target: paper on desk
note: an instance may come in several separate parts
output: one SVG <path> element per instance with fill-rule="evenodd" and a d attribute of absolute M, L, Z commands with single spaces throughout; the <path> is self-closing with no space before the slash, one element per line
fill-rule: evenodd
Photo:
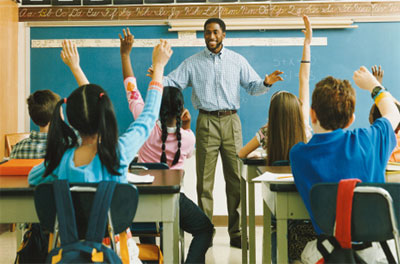
<path fill-rule="evenodd" d="M 394 162 L 389 162 L 386 168 L 386 171 L 400 171 L 400 163 Z"/>
<path fill-rule="evenodd" d="M 148 175 L 150 174 L 144 175 L 138 175 L 128 172 L 127 177 L 128 182 L 133 183 L 152 183 L 154 180 L 154 176 Z"/>
<path fill-rule="evenodd" d="M 253 181 L 260 182 L 260 181 L 265 182 L 270 182 L 272 183 L 277 182 L 281 183 L 286 182 L 293 182 L 294 180 L 293 175 L 290 173 L 278 173 L 266 172 L 261 175 L 253 179 Z"/>

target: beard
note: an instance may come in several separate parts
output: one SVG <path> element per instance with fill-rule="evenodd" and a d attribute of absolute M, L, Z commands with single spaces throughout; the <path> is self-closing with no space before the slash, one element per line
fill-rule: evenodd
<path fill-rule="evenodd" d="M 206 41 L 206 45 L 209 51 L 210 50 L 212 52 L 219 50 L 222 46 L 222 41 L 219 42 L 218 41 L 214 47 L 210 46 L 211 45 L 207 42 Z"/>

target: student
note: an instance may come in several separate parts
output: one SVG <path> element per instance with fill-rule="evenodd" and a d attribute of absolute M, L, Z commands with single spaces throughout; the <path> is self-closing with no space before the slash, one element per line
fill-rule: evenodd
<path fill-rule="evenodd" d="M 49 129 L 48 142 L 45 158 L 45 162 L 33 168 L 28 177 L 30 185 L 36 185 L 42 182 L 51 181 L 55 179 L 67 179 L 71 182 L 98 182 L 104 180 L 111 180 L 119 182 L 127 182 L 126 176 L 128 171 L 128 167 L 131 160 L 148 137 L 158 116 L 163 87 L 161 83 L 164 69 L 172 53 L 170 46 L 166 41 L 162 40 L 153 50 L 153 61 L 154 73 L 147 95 L 147 102 L 140 117 L 128 127 L 126 132 L 122 136 L 118 137 L 117 123 L 112 104 L 106 91 L 96 84 L 87 84 L 79 87 L 67 98 L 60 100 L 57 104 Z M 66 114 L 70 125 L 64 122 L 59 111 L 64 102 L 66 106 Z M 78 146 L 77 137 L 70 126 L 77 130 L 82 140 L 82 144 Z"/>
<path fill-rule="evenodd" d="M 193 133 L 190 129 L 190 115 L 188 111 L 183 108 L 184 105 L 182 93 L 178 88 L 172 87 L 164 87 L 160 113 L 160 118 L 151 132 L 150 136 L 139 151 L 139 162 L 164 162 L 168 164 L 171 169 L 182 169 L 184 160 L 190 156 L 194 150 L 195 138 Z M 213 225 L 209 219 L 198 206 L 188 199 L 182 191 L 180 195 L 179 205 L 180 227 L 185 231 L 193 235 L 193 239 L 191 243 L 185 263 L 205 263 L 205 255 L 212 239 L 213 231 Z M 124 82 L 125 87 L 130 109 L 137 120 L 140 117 L 143 109 L 143 100 L 137 86 L 133 72 L 130 59 L 130 54 L 133 43 L 133 36 L 127 27 L 127 31 L 123 30 L 124 37 L 120 36 L 121 48 L 120 48 Z"/>
<path fill-rule="evenodd" d="M 272 165 L 277 161 L 289 161 L 289 151 L 294 145 L 300 142 L 305 142 L 311 138 L 311 129 L 309 125 L 309 89 L 310 63 L 311 59 L 310 50 L 310 46 L 312 38 L 312 29 L 311 24 L 307 16 L 303 16 L 305 30 L 302 30 L 305 36 L 302 56 L 299 73 L 299 98 L 289 92 L 283 91 L 276 92 L 271 98 L 269 113 L 268 123 L 258 131 L 255 137 L 253 138 L 239 151 L 238 156 L 241 158 L 245 158 L 253 151 L 261 145 L 267 154 L 267 165 Z"/>
<path fill-rule="evenodd" d="M 396 136 L 397 144 L 392 153 L 389 159 L 389 162 L 400 162 L 400 124 L 396 127 L 395 132 Z M 382 116 L 379 110 L 376 106 L 376 104 L 373 104 L 370 111 L 369 120 L 370 124 L 374 123 L 376 119 L 380 118 Z M 371 67 L 372 73 L 377 80 L 382 84 L 383 76 L 384 72 L 380 65 L 379 68 L 375 65 L 375 66 Z M 400 104 L 396 99 L 395 101 L 396 105 L 399 111 L 400 111 Z"/>
<path fill-rule="evenodd" d="M 317 83 L 312 96 L 312 102 L 310 114 L 312 126 L 315 133 L 308 143 L 299 143 L 293 147 L 290 153 L 291 166 L 296 186 L 305 204 L 317 234 L 321 234 L 321 229 L 316 225 L 310 206 L 309 193 L 312 186 L 317 183 L 324 182 L 338 182 L 342 179 L 357 178 L 365 182 L 385 182 L 385 169 L 391 153 L 396 144 L 394 129 L 399 125 L 400 115 L 391 96 L 364 66 L 354 72 L 353 78 L 357 86 L 370 92 L 377 106 L 382 114 L 382 118 L 377 119 L 372 125 L 366 128 L 359 128 L 347 131 L 343 130 L 351 125 L 354 119 L 355 93 L 348 80 L 340 80 L 330 76 Z M 302 256 L 302 261 L 308 256 Z"/>
<path fill-rule="evenodd" d="M 55 93 L 50 90 L 38 90 L 29 96 L 27 100 L 29 114 L 32 120 L 35 124 L 39 126 L 39 131 L 32 131 L 29 137 L 17 143 L 13 148 L 10 154 L 10 159 L 40 159 L 44 158 L 46 149 L 47 135 L 48 130 L 51 117 L 54 111 L 55 107 L 57 103 L 60 99 L 59 95 Z"/>

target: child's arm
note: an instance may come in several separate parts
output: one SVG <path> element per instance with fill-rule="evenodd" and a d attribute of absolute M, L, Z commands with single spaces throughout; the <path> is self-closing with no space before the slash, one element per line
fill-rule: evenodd
<path fill-rule="evenodd" d="M 375 102 L 378 108 L 381 113 L 381 115 L 389 120 L 394 130 L 396 129 L 400 121 L 400 114 L 396 106 L 392 97 L 387 91 L 381 93 L 381 95 L 376 97 Z M 358 86 L 362 89 L 369 91 L 371 93 L 375 86 L 381 86 L 378 80 L 363 66 L 358 70 L 354 72 L 353 78 L 357 86 Z"/>
<path fill-rule="evenodd" d="M 165 41 L 161 40 L 159 44 L 153 49 L 153 65 L 154 71 L 152 81 L 150 82 L 146 98 L 146 103 L 140 116 L 129 126 L 127 130 L 119 139 L 121 155 L 121 162 L 128 164 L 131 162 L 138 151 L 143 144 L 148 138 L 152 130 L 159 115 L 160 108 L 163 89 L 162 80 L 164 68 L 172 54 L 171 46 Z"/>
<path fill-rule="evenodd" d="M 255 136 L 241 149 L 240 150 L 238 154 L 238 157 L 243 159 L 244 158 L 245 158 L 253 151 L 257 149 L 260 145 L 260 144 L 256 136 Z"/>
<path fill-rule="evenodd" d="M 302 110 L 303 114 L 304 122 L 308 124 L 309 123 L 310 101 L 309 83 L 310 69 L 311 63 L 310 46 L 312 39 L 312 29 L 311 24 L 308 17 L 304 14 L 303 19 L 305 27 L 305 30 L 302 30 L 305 36 L 304 41 L 302 60 L 300 64 L 299 77 L 299 98 L 302 103 Z"/>
<path fill-rule="evenodd" d="M 186 130 L 188 130 L 192 127 L 190 125 L 191 123 L 191 116 L 188 110 L 186 109 L 185 108 L 181 116 L 182 124 L 182 128 Z"/>
<path fill-rule="evenodd" d="M 123 29 L 123 37 L 119 33 L 120 43 L 120 51 L 125 89 L 130 111 L 131 111 L 133 115 L 135 120 L 136 120 L 143 110 L 144 102 L 139 90 L 138 91 L 136 80 L 133 71 L 130 58 L 130 54 L 134 40 L 134 36 L 130 32 L 129 28 L 125 29 L 127 30 Z"/>
<path fill-rule="evenodd" d="M 80 60 L 76 45 L 71 42 L 71 40 L 64 40 L 62 44 L 62 46 L 61 57 L 64 63 L 69 67 L 75 78 L 79 86 L 89 84 L 89 82 L 85 75 L 80 66 Z"/>

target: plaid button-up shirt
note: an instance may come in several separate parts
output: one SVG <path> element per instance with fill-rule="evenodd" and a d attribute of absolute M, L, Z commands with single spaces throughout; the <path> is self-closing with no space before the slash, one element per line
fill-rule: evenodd
<path fill-rule="evenodd" d="M 46 152 L 47 140 L 47 133 L 43 132 L 32 131 L 29 138 L 27 138 L 17 143 L 13 148 L 10 154 L 10 159 L 35 159 L 44 158 Z"/>

